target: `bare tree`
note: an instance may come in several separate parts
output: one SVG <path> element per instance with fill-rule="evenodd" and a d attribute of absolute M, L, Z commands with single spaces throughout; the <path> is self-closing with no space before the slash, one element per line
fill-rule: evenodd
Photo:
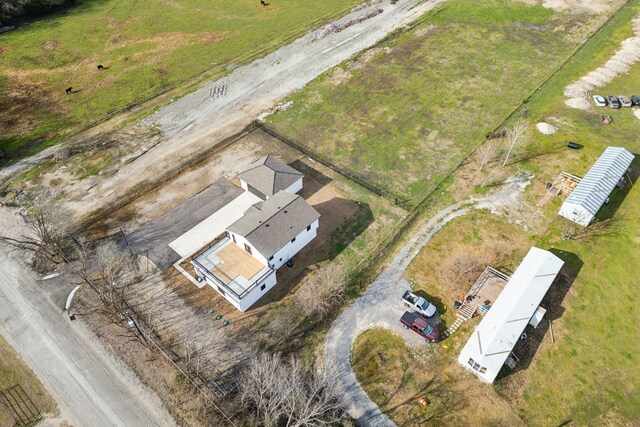
<path fill-rule="evenodd" d="M 482 172 L 484 167 L 490 163 L 494 161 L 497 155 L 499 144 L 494 138 L 493 140 L 488 140 L 478 148 L 479 160 L 479 172 Z"/>
<path fill-rule="evenodd" d="M 511 126 L 506 129 L 506 134 L 505 138 L 508 147 L 506 155 L 504 161 L 502 165 L 504 167 L 506 166 L 513 152 L 518 146 L 523 144 L 529 136 L 529 129 L 528 122 L 524 118 L 520 118 L 512 123 Z"/>
<path fill-rule="evenodd" d="M 342 419 L 343 409 L 338 400 L 334 389 L 335 377 L 321 373 L 312 371 L 298 359 L 292 358 L 289 364 L 283 362 L 278 356 L 264 353 L 248 363 L 241 380 L 241 398 L 243 403 L 253 408 L 259 424 L 265 427 L 283 425 L 288 427 L 317 426 L 331 426 Z"/>
<path fill-rule="evenodd" d="M 204 373 L 211 374 L 216 370 L 214 367 L 216 361 L 219 361 L 219 357 L 224 345 L 224 340 L 220 333 L 211 331 L 211 323 L 201 318 L 197 318 L 194 322 L 191 329 L 184 329 L 178 333 L 177 349 L 183 357 L 186 370 L 197 376 Z"/>
<path fill-rule="evenodd" d="M 25 233 L 20 238 L 14 238 L 7 236 L 0 236 L 1 240 L 20 248 L 27 250 L 34 254 L 34 262 L 36 270 L 43 272 L 48 270 L 65 262 L 65 258 L 73 252 L 72 244 L 68 237 L 66 216 L 64 211 L 53 202 L 54 198 L 38 198 L 26 212 L 21 214 L 27 226 Z"/>
<path fill-rule="evenodd" d="M 249 362 L 244 371 L 241 380 L 241 399 L 244 404 L 251 404 L 255 409 L 259 424 L 265 427 L 275 426 L 285 411 L 285 392 L 287 388 L 286 381 L 287 383 L 285 368 L 278 357 L 266 353 L 262 353 L 256 358 Z"/>
<path fill-rule="evenodd" d="M 326 318 L 332 311 L 335 307 L 339 306 L 343 298 L 346 284 L 344 271 L 341 267 L 335 264 L 331 264 L 318 270 L 315 275 L 304 283 L 296 293 L 296 302 L 307 316 L 317 316 L 321 318 Z"/>

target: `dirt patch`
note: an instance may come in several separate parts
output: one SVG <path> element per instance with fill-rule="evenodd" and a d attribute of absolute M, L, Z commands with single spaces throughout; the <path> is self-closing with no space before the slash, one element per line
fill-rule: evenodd
<path fill-rule="evenodd" d="M 384 47 L 378 47 L 370 49 L 366 51 L 355 60 L 350 62 L 346 67 L 356 70 L 360 70 L 364 68 L 367 63 L 379 54 L 387 54 L 393 51 L 391 47 L 386 46 Z"/>
<path fill-rule="evenodd" d="M 39 123 L 37 113 L 41 113 L 45 110 L 58 112 L 62 114 L 64 110 L 60 104 L 55 100 L 54 96 L 45 89 L 45 85 L 41 82 L 33 81 L 27 78 L 23 79 L 14 79 L 9 77 L 6 85 L 6 89 L 0 92 L 0 126 L 2 130 L 3 136 L 8 137 L 23 135 L 28 135 L 35 130 Z"/>
<path fill-rule="evenodd" d="M 427 24 L 429 25 L 422 26 L 415 31 L 414 33 L 414 37 L 422 38 L 427 36 L 434 32 L 437 28 L 437 24 Z"/>
<path fill-rule="evenodd" d="M 593 15 L 605 12 L 608 10 L 612 2 L 611 0 L 545 0 L 541 2 L 543 6 L 560 12 L 565 12 L 577 15 L 588 14 Z"/>
<path fill-rule="evenodd" d="M 328 77 L 327 82 L 335 86 L 339 85 L 346 82 L 350 79 L 352 75 L 349 71 L 342 67 L 337 67 L 332 70 Z"/>
<path fill-rule="evenodd" d="M 167 32 L 151 38 L 131 40 L 123 40 L 121 36 L 114 36 L 109 40 L 105 46 L 105 50 L 111 51 L 139 44 L 150 44 L 154 45 L 153 51 L 167 51 L 175 49 L 181 46 L 197 43 L 201 43 L 214 44 L 224 39 L 230 32 L 204 32 L 193 34 L 182 32 Z M 137 53 L 141 55 L 148 55 L 150 50 L 146 50 Z"/>
<path fill-rule="evenodd" d="M 42 44 L 42 49 L 49 52 L 56 50 L 59 46 L 59 42 L 54 40 L 50 40 L 52 41 L 47 41 Z"/>
<path fill-rule="evenodd" d="M 450 306 L 461 294 L 465 294 L 487 265 L 507 272 L 512 271 L 520 261 L 522 255 L 526 252 L 527 242 L 526 235 L 521 226 L 509 223 L 503 219 L 485 211 L 475 211 L 453 221 L 442 229 L 412 262 L 405 275 L 412 284 L 430 296 L 432 300 Z M 445 320 L 453 322 L 453 314 L 445 313 Z"/>

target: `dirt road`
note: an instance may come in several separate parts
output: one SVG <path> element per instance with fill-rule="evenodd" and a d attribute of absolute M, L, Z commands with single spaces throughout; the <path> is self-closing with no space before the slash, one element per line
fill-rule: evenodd
<path fill-rule="evenodd" d="M 84 180 L 65 190 L 70 197 L 67 207 L 79 214 L 85 214 L 115 201 L 138 183 L 146 181 L 152 182 L 164 174 L 193 158 L 227 136 L 233 134 L 254 120 L 282 97 L 303 86 L 326 70 L 349 58 L 356 53 L 373 45 L 392 31 L 413 21 L 445 0 L 434 0 L 424 3 L 419 0 L 401 0 L 393 6 L 389 0 L 380 2 L 372 1 L 370 6 L 354 11 L 333 24 L 338 25 L 357 20 L 373 10 L 380 9 L 384 11 L 362 22 L 356 23 L 337 33 L 331 32 L 323 38 L 314 41 L 319 30 L 313 32 L 261 59 L 238 69 L 222 79 L 205 84 L 201 89 L 166 106 L 145 120 L 145 124 L 158 126 L 164 134 L 164 140 L 152 149 L 134 161 L 121 167 L 114 175 L 94 181 L 90 179 Z"/>
<path fill-rule="evenodd" d="M 350 357 L 353 344 L 358 336 L 368 329 L 378 326 L 391 329 L 405 338 L 411 347 L 425 345 L 424 341 L 416 334 L 400 327 L 399 320 L 404 308 L 400 300 L 403 291 L 409 288 L 408 282 L 403 279 L 404 272 L 413 259 L 440 229 L 450 221 L 467 213 L 473 209 L 486 209 L 498 215 L 503 215 L 511 209 L 518 210 L 520 205 L 520 196 L 532 177 L 526 176 L 519 176 L 506 180 L 500 192 L 478 199 L 472 199 L 449 206 L 436 214 L 402 247 L 386 269 L 378 276 L 370 287 L 348 308 L 337 318 L 330 328 L 325 346 L 325 369 L 335 371 L 338 376 L 338 391 L 349 414 L 357 420 L 360 425 L 379 427 L 395 425 L 368 396 L 358 382 L 352 367 Z"/>
<path fill-rule="evenodd" d="M 89 332 L 79 322 L 70 322 L 67 316 L 50 302 L 46 294 L 29 271 L 22 266 L 5 247 L 0 247 L 0 327 L 0 332 L 31 367 L 57 402 L 61 412 L 61 418 L 76 426 L 171 426 L 175 425 L 169 414 L 165 411 L 156 395 L 143 386 L 129 369 L 120 362 L 113 359 Z"/>

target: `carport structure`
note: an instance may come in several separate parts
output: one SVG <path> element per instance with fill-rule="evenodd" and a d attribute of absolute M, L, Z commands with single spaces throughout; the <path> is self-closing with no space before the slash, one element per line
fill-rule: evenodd
<path fill-rule="evenodd" d="M 598 212 L 605 203 L 616 185 L 624 183 L 624 176 L 634 159 L 634 155 L 623 147 L 608 147 L 568 197 L 560 208 L 559 215 L 569 220 L 586 227 L 592 222 Z"/>
<path fill-rule="evenodd" d="M 475 374 L 482 380 L 489 383 L 493 383 L 517 342 L 563 265 L 563 261 L 548 251 L 533 247 L 528 253 L 509 280 L 505 287 L 473 333 L 461 352 L 458 361 L 461 365 Z"/>
<path fill-rule="evenodd" d="M 227 227 L 242 217 L 246 210 L 252 205 L 260 201 L 258 197 L 239 188 L 226 179 L 221 178 L 200 193 L 146 224 L 126 236 L 126 242 L 131 250 L 139 255 L 148 257 L 162 272 L 184 259 L 192 255 L 225 231 Z"/>

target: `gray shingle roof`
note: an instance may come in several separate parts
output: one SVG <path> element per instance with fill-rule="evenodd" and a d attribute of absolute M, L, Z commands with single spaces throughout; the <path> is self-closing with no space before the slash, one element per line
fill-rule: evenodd
<path fill-rule="evenodd" d="M 256 204 L 244 214 L 244 216 L 229 227 L 228 231 L 244 237 L 266 258 L 270 257 L 320 217 L 319 213 L 300 196 L 282 191 L 265 201 Z"/>
<path fill-rule="evenodd" d="M 238 174 L 238 178 L 244 181 L 267 197 L 271 197 L 280 191 L 284 190 L 303 177 L 303 174 L 282 162 L 274 157 L 268 155 L 251 164 L 246 170 Z"/>

